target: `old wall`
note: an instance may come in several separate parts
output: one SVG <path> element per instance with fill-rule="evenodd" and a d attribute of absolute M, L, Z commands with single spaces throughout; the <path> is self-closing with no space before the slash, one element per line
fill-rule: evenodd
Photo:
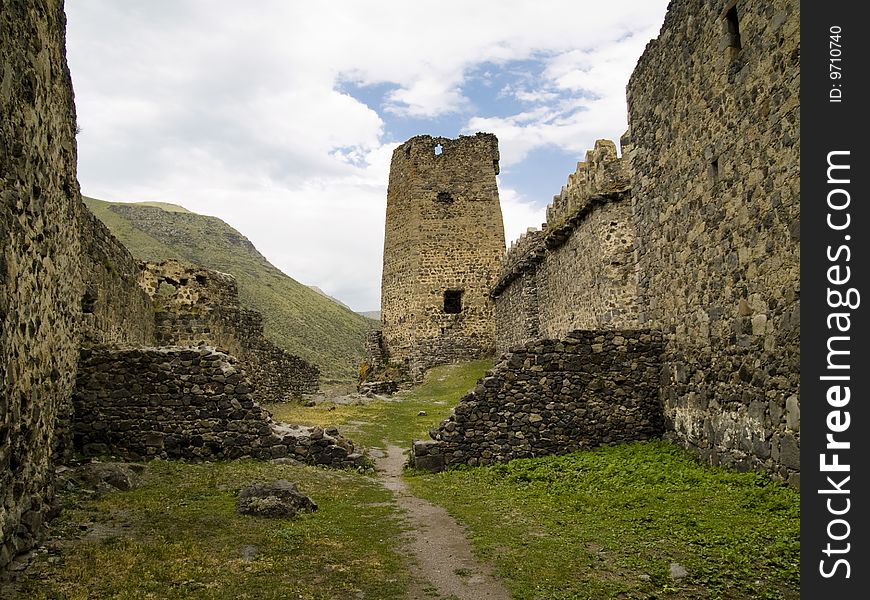
<path fill-rule="evenodd" d="M 258 402 L 275 402 L 299 399 L 304 394 L 318 393 L 320 384 L 320 371 L 316 366 L 274 344 L 265 337 L 262 313 L 252 310 L 241 308 L 239 333 L 242 349 L 240 357 L 255 385 L 254 396 Z"/>
<path fill-rule="evenodd" d="M 495 135 L 480 134 L 452 139 L 421 136 L 412 138 L 393 151 L 387 201 L 381 310 L 384 340 L 391 360 L 408 363 L 415 375 L 436 364 L 473 358 L 493 352 L 495 336 L 494 306 L 489 296 L 505 248 L 503 226 L 496 182 L 499 156 Z"/>
<path fill-rule="evenodd" d="M 642 325 L 667 333 L 663 395 L 668 427 L 674 438 L 712 462 L 742 468 L 761 468 L 797 483 L 799 467 L 799 217 L 799 4 L 797 0 L 718 2 L 673 1 L 658 38 L 649 43 L 628 84 L 630 148 L 624 151 L 633 166 L 633 210 L 637 233 Z"/>
<path fill-rule="evenodd" d="M 214 345 L 239 358 L 254 385 L 254 397 L 259 403 L 291 400 L 305 393 L 315 393 L 319 387 L 319 369 L 270 342 L 263 334 L 263 323 L 261 313 L 240 308 L 235 278 L 231 275 L 170 260 L 160 263 L 144 263 L 141 281 L 143 289 L 153 299 L 156 324 L 156 342 L 160 345 Z"/>
<path fill-rule="evenodd" d="M 82 277 L 85 287 L 81 300 L 82 320 L 82 343 L 87 344 L 96 344 L 124 343 L 150 345 L 154 343 L 155 330 L 153 305 L 150 298 L 139 285 L 140 273 L 139 264 L 126 248 L 89 209 L 82 204 L 79 224 L 82 253 Z"/>
<path fill-rule="evenodd" d="M 265 459 L 291 457 L 309 463 L 348 467 L 363 465 L 365 460 L 350 441 L 340 436 L 337 431 L 287 425 L 275 422 L 252 398 L 252 385 L 236 359 L 211 347 L 123 348 L 96 347 L 83 350 L 74 398 L 76 417 L 74 439 L 77 450 L 84 454 L 112 453 L 134 460 L 150 458 L 221 459 L 245 456 Z"/>
<path fill-rule="evenodd" d="M 629 173 L 625 161 L 617 157 L 616 146 L 609 140 L 598 140 L 594 149 L 589 151 L 547 211 L 547 222 L 542 230 L 531 230 L 513 245 L 503 259 L 498 280 L 491 293 L 496 303 L 497 349 L 502 352 L 517 344 L 539 338 L 558 338 L 575 329 L 615 329 L 635 327 L 638 323 L 635 242 L 631 214 Z"/>
<path fill-rule="evenodd" d="M 139 285 L 140 266 L 128 251 L 110 232 L 101 221 L 92 214 L 85 205 L 80 203 L 78 215 L 79 238 L 81 251 L 79 272 L 75 275 L 81 278 L 83 289 L 80 300 L 81 318 L 78 344 L 85 345 L 120 343 L 143 344 L 154 344 L 154 313 L 151 300 Z M 53 457 L 55 462 L 64 462 L 73 458 L 72 427 L 75 418 L 72 402 L 67 400 L 57 411 L 55 420 Z"/>
<path fill-rule="evenodd" d="M 401 388 L 409 386 L 412 382 L 404 363 L 390 363 L 388 354 L 385 347 L 382 330 L 373 330 L 368 333 L 365 342 L 365 355 L 360 365 L 357 388 L 360 393 L 371 396 L 377 394 L 393 394 Z"/>
<path fill-rule="evenodd" d="M 453 414 L 431 433 L 432 440 L 413 443 L 413 459 L 415 467 L 435 471 L 456 464 L 481 465 L 521 458 L 566 453 L 601 445 L 647 439 L 662 435 L 664 423 L 659 397 L 660 356 L 662 341 L 661 334 L 640 330 L 576 331 L 559 340 L 546 339 L 530 342 L 503 355 L 502 359 L 455 408 Z"/>
<path fill-rule="evenodd" d="M 496 349 L 498 353 L 506 352 L 511 348 L 529 341 L 541 338 L 540 309 L 538 290 L 538 267 L 546 256 L 546 247 L 544 243 L 546 223 L 543 230 L 529 228 L 526 233 L 513 242 L 503 258 L 498 281 L 491 293 L 495 303 L 496 327 Z"/>
<path fill-rule="evenodd" d="M 19 2 L 0 0 L 0 190 L 0 376 L 0 569 L 6 567 L 14 554 L 30 547 L 41 534 L 54 497 L 51 459 L 55 417 L 68 402 L 72 391 L 77 353 L 77 337 L 82 289 L 79 278 L 79 238 L 75 227 L 79 201 L 76 174 L 75 115 L 70 78 L 65 59 L 65 17 L 60 1 Z"/>

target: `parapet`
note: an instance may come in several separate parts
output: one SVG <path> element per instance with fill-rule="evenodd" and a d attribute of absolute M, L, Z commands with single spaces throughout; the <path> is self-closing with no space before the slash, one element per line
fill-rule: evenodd
<path fill-rule="evenodd" d="M 627 161 L 617 156 L 616 144 L 612 141 L 601 139 L 596 141 L 594 149 L 586 151 L 585 161 L 578 162 L 575 172 L 569 175 L 566 184 L 548 206 L 546 212 L 547 220 L 540 229 L 531 228 L 511 244 L 502 261 L 498 281 L 490 293 L 495 298 L 518 276 L 541 261 L 547 251 L 558 247 L 567 239 L 589 211 L 597 205 L 629 198 L 631 183 Z M 623 137 L 624 143 L 629 139 L 627 135 Z"/>
<path fill-rule="evenodd" d="M 497 138 L 494 134 L 479 132 L 472 136 L 461 135 L 457 138 L 435 137 L 428 135 L 414 136 L 393 150 L 392 160 L 394 165 L 410 160 L 414 162 L 433 162 L 436 157 L 450 159 L 466 156 L 480 159 L 482 154 L 484 159 L 491 160 L 496 176 L 499 172 L 499 154 Z"/>
<path fill-rule="evenodd" d="M 237 288 L 234 276 L 194 265 L 185 264 L 175 260 L 167 260 L 159 263 L 147 262 L 141 264 L 142 273 L 139 284 L 153 300 L 164 308 L 189 308 L 196 306 L 201 310 L 212 310 L 219 307 L 239 309 L 239 305 Z"/>
<path fill-rule="evenodd" d="M 235 276 L 195 265 L 189 265 L 173 260 L 143 263 L 140 284 L 153 301 L 157 344 L 168 346 L 193 346 L 204 345 L 215 346 L 238 357 L 254 383 L 254 397 L 259 402 L 271 402 L 292 400 L 302 394 L 316 392 L 319 386 L 319 368 L 275 345 L 264 336 L 262 315 L 256 311 L 245 309 L 240 306 Z"/>
<path fill-rule="evenodd" d="M 547 207 L 546 216 L 550 229 L 556 228 L 600 197 L 628 191 L 631 186 L 628 168 L 624 160 L 618 157 L 615 143 L 610 140 L 601 139 L 596 141 L 594 149 L 586 151 L 585 161 L 578 162 L 575 172 L 569 175 L 566 185 L 562 187 L 560 194 L 554 196 L 552 203 Z"/>
<path fill-rule="evenodd" d="M 490 296 L 496 297 L 515 279 L 522 273 L 538 264 L 544 258 L 546 251 L 544 241 L 546 230 L 546 223 L 543 229 L 530 228 L 511 244 L 503 259 L 499 273 L 498 281 L 491 291 Z"/>

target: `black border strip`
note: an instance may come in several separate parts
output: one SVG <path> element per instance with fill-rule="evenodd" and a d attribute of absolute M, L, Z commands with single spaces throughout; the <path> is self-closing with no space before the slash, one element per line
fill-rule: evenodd
<path fill-rule="evenodd" d="M 854 599 L 867 598 L 870 534 L 867 530 L 868 493 L 860 491 L 870 488 L 867 466 L 868 412 L 868 354 L 865 347 L 870 343 L 867 320 L 870 291 L 866 285 L 868 269 L 867 238 L 870 234 L 867 183 L 870 173 L 864 136 L 870 105 L 865 89 L 867 70 L 865 61 L 869 59 L 867 22 L 857 14 L 862 2 L 801 2 L 801 17 L 801 242 L 801 596 L 805 598 Z M 828 433 L 837 444 L 828 447 Z"/>

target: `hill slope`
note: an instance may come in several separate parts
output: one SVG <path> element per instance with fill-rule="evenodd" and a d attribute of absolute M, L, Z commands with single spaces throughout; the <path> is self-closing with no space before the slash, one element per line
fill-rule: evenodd
<path fill-rule="evenodd" d="M 365 334 L 373 326 L 370 321 L 293 279 L 269 263 L 243 235 L 218 218 L 196 214 L 177 206 L 160 203 L 129 204 L 108 202 L 85 197 L 85 204 L 138 259 L 153 261 L 172 259 L 199 264 L 208 268 L 232 274 L 236 277 L 242 305 L 263 313 L 265 335 L 276 344 L 318 366 L 321 370 L 323 383 L 355 381 L 359 363 L 362 357 Z"/>

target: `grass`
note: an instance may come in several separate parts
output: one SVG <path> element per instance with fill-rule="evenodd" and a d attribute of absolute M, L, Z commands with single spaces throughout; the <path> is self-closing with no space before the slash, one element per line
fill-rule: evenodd
<path fill-rule="evenodd" d="M 189 212 L 181 207 L 162 203 L 112 203 L 84 197 L 86 205 L 130 251 L 137 259 L 155 261 L 174 259 L 233 274 L 236 278 L 241 305 L 263 313 L 265 335 L 277 345 L 320 367 L 323 384 L 355 381 L 359 364 L 363 357 L 365 335 L 377 323 L 344 307 L 322 294 L 294 280 L 268 262 L 245 237 L 220 219 Z M 160 211 L 146 210 L 142 207 L 160 208 Z"/>
<path fill-rule="evenodd" d="M 132 491 L 112 493 L 96 498 L 67 497 L 67 508 L 54 530 L 67 540 L 62 564 L 52 564 L 43 555 L 21 588 L 22 597 L 38 600 L 60 598 L 253 599 L 402 598 L 409 583 L 398 548 L 401 529 L 390 494 L 371 477 L 356 473 L 242 460 L 204 464 L 156 461 L 149 464 L 142 486 Z M 234 505 L 237 490 L 252 483 L 284 478 L 294 482 L 320 506 L 315 513 L 300 513 L 293 519 L 265 519 L 235 514 Z M 83 534 L 83 524 L 96 524 Z"/>
<path fill-rule="evenodd" d="M 407 477 L 411 489 L 418 495 L 444 507 L 469 530 L 479 557 L 494 563 L 516 599 L 567 600 L 621 598 L 786 599 L 799 597 L 799 494 L 759 474 L 738 472 L 701 465 L 693 456 L 669 442 L 657 441 L 604 448 L 562 456 L 512 461 L 508 465 L 457 469 L 434 475 L 411 471 Z M 408 449 L 411 439 L 424 439 L 491 364 L 485 361 L 430 370 L 422 385 L 390 401 L 378 400 L 351 405 L 325 403 L 311 408 L 294 405 L 271 405 L 276 418 L 320 426 L 337 425 L 343 432 L 371 447 L 382 446 L 384 439 Z M 677 563 L 689 572 L 685 578 L 671 579 L 670 563 Z"/>
<path fill-rule="evenodd" d="M 324 427 L 332 425 L 337 426 L 342 433 L 367 447 L 382 447 L 385 440 L 407 449 L 413 439 L 429 439 L 428 432 L 446 418 L 461 396 L 468 392 L 493 364 L 491 360 L 479 360 L 473 362 L 441 366 L 429 371 L 420 386 L 389 399 L 360 400 L 357 404 L 338 404 L 327 402 L 311 407 L 288 403 L 264 405 L 277 420 Z M 418 415 L 422 410 L 426 415 Z"/>
<path fill-rule="evenodd" d="M 444 507 L 468 528 L 479 556 L 495 563 L 515 598 L 559 600 L 622 598 L 786 599 L 799 597 L 800 512 L 799 494 L 758 474 L 737 472 L 703 466 L 682 449 L 664 441 L 623 445 L 556 457 L 518 460 L 486 468 L 462 468 L 438 474 L 413 473 L 408 479 L 414 493 Z M 671 579 L 670 563 L 678 563 L 689 572 L 684 579 Z"/>
<path fill-rule="evenodd" d="M 464 526 L 480 560 L 493 564 L 516 600 L 696 599 L 700 600 L 799 599 L 800 495 L 761 475 L 708 467 L 671 442 L 653 441 L 479 468 L 460 468 L 437 474 L 408 471 L 405 478 L 413 493 L 445 508 Z M 149 464 L 143 487 L 96 498 L 68 497 L 65 513 L 52 527 L 66 540 L 62 563 L 52 565 L 43 554 L 27 581 L 27 598 L 216 598 L 365 598 L 383 600 L 405 597 L 410 578 L 402 559 L 402 524 L 390 494 L 369 474 L 246 461 L 194 465 L 156 461 Z M 492 363 L 481 361 L 432 369 L 421 386 L 390 400 L 373 399 L 359 404 L 273 405 L 275 418 L 322 426 L 337 425 L 344 434 L 369 447 L 383 447 L 385 440 L 406 448 L 438 423 Z M 320 505 L 318 512 L 281 520 L 262 520 L 234 514 L 235 491 L 249 483 L 280 478 L 295 482 Z M 683 566 L 689 575 L 675 579 L 670 576 L 672 562 Z M 83 534 L 79 527 L 83 522 L 96 524 Z"/>

